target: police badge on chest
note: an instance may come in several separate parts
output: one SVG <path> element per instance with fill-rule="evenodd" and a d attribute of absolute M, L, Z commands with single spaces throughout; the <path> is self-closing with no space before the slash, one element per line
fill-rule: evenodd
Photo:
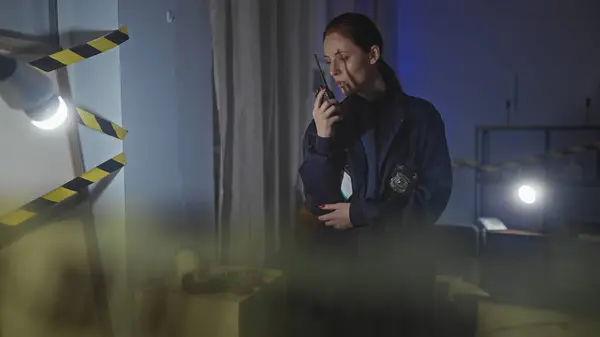
<path fill-rule="evenodd" d="M 389 181 L 388 185 L 390 190 L 393 194 L 410 195 L 414 189 L 418 180 L 418 176 L 416 172 L 410 169 L 404 165 L 397 165 L 392 172 Z"/>

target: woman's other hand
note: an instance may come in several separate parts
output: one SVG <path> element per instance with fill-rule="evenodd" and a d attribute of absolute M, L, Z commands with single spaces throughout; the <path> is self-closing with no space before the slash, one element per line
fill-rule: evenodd
<path fill-rule="evenodd" d="M 338 203 L 334 204 L 331 204 L 319 206 L 322 210 L 332 211 L 318 217 L 319 220 L 324 222 L 326 226 L 334 227 L 336 229 L 340 230 L 344 230 L 352 228 L 353 226 L 350 220 L 350 203 Z"/>

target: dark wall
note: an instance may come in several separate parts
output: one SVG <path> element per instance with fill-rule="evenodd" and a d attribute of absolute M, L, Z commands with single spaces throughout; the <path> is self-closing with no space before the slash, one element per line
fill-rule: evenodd
<path fill-rule="evenodd" d="M 408 93 L 429 99 L 437 106 L 446 122 L 449 143 L 453 158 L 473 157 L 475 149 L 474 130 L 476 125 L 507 124 L 506 101 L 511 100 L 511 124 L 518 125 L 542 124 L 585 124 L 585 98 L 591 98 L 590 114 L 592 123 L 600 124 L 600 46 L 597 42 L 600 35 L 600 3 L 593 0 L 559 1 L 487 1 L 465 0 L 454 2 L 431 0 L 418 1 L 400 0 L 392 4 L 397 7 L 397 51 L 396 68 Z M 543 152 L 544 136 L 540 133 L 522 132 L 493 135 L 491 150 L 491 162 L 501 162 Z M 468 169 L 455 172 L 455 189 L 449 206 L 441 222 L 472 222 L 474 202 L 473 172 Z M 566 133 L 553 135 L 553 149 L 600 139 L 600 133 Z M 495 198 L 502 204 L 489 207 L 488 215 L 504 214 L 513 197 L 500 189 L 489 189 L 489 198 Z M 573 196 L 585 194 L 585 198 L 577 199 L 579 204 L 598 196 L 598 188 L 568 189 Z M 593 158 L 578 156 L 574 161 L 584 169 L 587 178 L 594 174 Z M 600 216 L 597 208 L 588 203 L 578 216 L 589 218 Z M 381 0 L 391 6 L 392 2 Z"/>

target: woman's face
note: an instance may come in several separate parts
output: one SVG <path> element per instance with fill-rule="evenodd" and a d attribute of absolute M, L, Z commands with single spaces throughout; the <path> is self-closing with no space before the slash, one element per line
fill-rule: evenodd
<path fill-rule="evenodd" d="M 325 37 L 324 44 L 324 53 L 326 62 L 329 66 L 330 73 L 345 96 L 361 91 L 368 87 L 373 80 L 373 75 L 376 70 L 375 64 L 379 57 L 379 49 L 375 46 L 372 48 L 370 53 L 366 53 L 353 43 L 353 41 L 336 32 L 332 32 Z"/>

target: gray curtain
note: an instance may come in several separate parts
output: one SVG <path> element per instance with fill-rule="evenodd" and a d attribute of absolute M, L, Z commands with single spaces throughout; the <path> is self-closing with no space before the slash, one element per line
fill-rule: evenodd
<path fill-rule="evenodd" d="M 216 102 L 216 117 L 218 133 L 215 140 L 217 157 L 218 225 L 221 261 L 234 264 L 262 265 L 280 250 L 280 241 L 293 226 L 293 219 L 299 202 L 298 193 L 297 170 L 301 156 L 301 141 L 304 130 L 311 117 L 314 63 L 312 55 L 319 32 L 315 30 L 313 1 L 257 0 L 211 0 L 211 23 L 213 32 L 214 86 Z"/>

